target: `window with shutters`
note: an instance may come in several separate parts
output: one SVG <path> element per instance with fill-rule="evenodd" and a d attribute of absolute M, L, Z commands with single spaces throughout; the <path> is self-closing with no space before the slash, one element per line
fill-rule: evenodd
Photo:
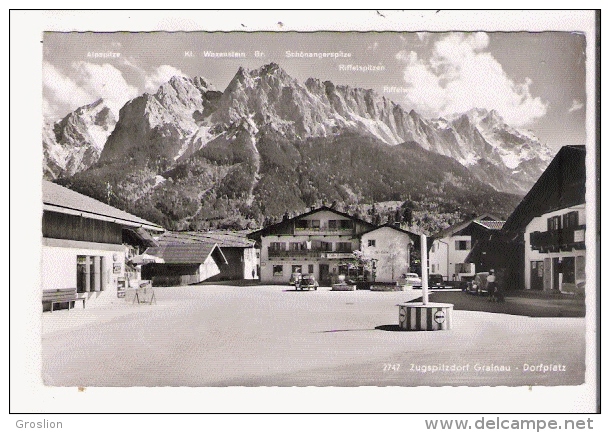
<path fill-rule="evenodd" d="M 574 228 L 578 226 L 578 211 L 573 211 L 567 213 L 563 215 L 563 227 L 566 228 Z"/>
<path fill-rule="evenodd" d="M 269 248 L 270 250 L 275 251 L 284 251 L 286 250 L 286 246 L 284 242 L 271 242 Z"/>
<path fill-rule="evenodd" d="M 470 250 L 471 246 L 471 241 L 467 240 L 456 240 L 455 243 L 455 249 L 459 251 Z"/>
<path fill-rule="evenodd" d="M 547 227 L 548 231 L 555 231 L 560 229 L 561 227 L 561 217 L 559 216 L 555 216 L 547 219 Z"/>
<path fill-rule="evenodd" d="M 273 265 L 273 276 L 282 276 L 283 274 L 283 265 Z"/>
<path fill-rule="evenodd" d="M 339 242 L 335 245 L 337 245 L 337 251 L 340 252 L 352 252 L 352 246 L 351 242 Z"/>

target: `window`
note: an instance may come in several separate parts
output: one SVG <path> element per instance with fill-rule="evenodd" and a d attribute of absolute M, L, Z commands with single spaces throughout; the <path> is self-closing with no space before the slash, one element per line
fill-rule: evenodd
<path fill-rule="evenodd" d="M 433 244 L 430 250 L 431 253 L 434 253 L 435 251 L 435 245 Z"/>
<path fill-rule="evenodd" d="M 563 227 L 566 228 L 574 228 L 578 226 L 578 211 L 573 211 L 563 215 Z"/>
<path fill-rule="evenodd" d="M 349 230 L 353 228 L 353 222 L 350 220 L 340 220 L 340 229 L 343 230 Z"/>
<path fill-rule="evenodd" d="M 273 276 L 283 276 L 283 265 L 273 265 Z"/>
<path fill-rule="evenodd" d="M 471 271 L 471 263 L 456 263 L 455 266 L 455 272 L 456 274 L 463 273 L 470 273 Z"/>
<path fill-rule="evenodd" d="M 561 226 L 561 217 L 559 216 L 555 216 L 547 219 L 547 227 L 548 231 L 560 230 Z"/>
<path fill-rule="evenodd" d="M 315 220 L 301 219 L 303 220 L 299 220 L 295 221 L 295 226 L 296 230 L 303 230 L 320 229 L 320 220 Z"/>
<path fill-rule="evenodd" d="M 308 272 L 309 274 L 313 274 L 314 272 L 314 266 L 313 264 L 309 264 L 308 267 Z"/>
<path fill-rule="evenodd" d="M 351 242 L 338 242 L 337 245 L 337 251 L 340 252 L 352 252 L 352 246 Z"/>
<path fill-rule="evenodd" d="M 460 251 L 469 250 L 470 250 L 471 246 L 471 241 L 465 240 L 456 240 L 455 243 L 455 249 Z"/>
<path fill-rule="evenodd" d="M 292 265 L 292 273 L 301 273 L 302 271 L 302 266 L 300 265 Z"/>
<path fill-rule="evenodd" d="M 435 271 L 435 264 L 432 264 L 431 267 L 431 273 L 434 273 Z"/>
<path fill-rule="evenodd" d="M 302 249 L 303 249 L 303 244 L 300 242 L 290 242 L 289 245 L 289 250 L 292 251 L 298 251 Z"/>
<path fill-rule="evenodd" d="M 338 230 L 339 225 L 339 221 L 337 220 L 329 220 L 328 223 L 328 229 L 331 230 Z"/>
<path fill-rule="evenodd" d="M 371 247 L 376 247 L 376 240 L 374 239 L 369 239 L 368 242 L 368 246 Z"/>
<path fill-rule="evenodd" d="M 270 250 L 275 251 L 285 251 L 286 247 L 285 243 L 283 242 L 271 242 L 270 245 Z"/>
<path fill-rule="evenodd" d="M 332 251 L 332 242 L 329 242 L 321 241 L 320 245 L 320 249 L 323 251 Z"/>

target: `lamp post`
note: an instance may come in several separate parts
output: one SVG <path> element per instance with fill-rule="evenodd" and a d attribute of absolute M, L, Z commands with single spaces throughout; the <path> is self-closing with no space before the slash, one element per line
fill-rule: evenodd
<path fill-rule="evenodd" d="M 422 301 L 424 305 L 428 305 L 428 280 L 427 245 L 427 239 L 426 235 L 422 233 L 420 236 L 421 252 L 421 269 L 422 291 Z"/>

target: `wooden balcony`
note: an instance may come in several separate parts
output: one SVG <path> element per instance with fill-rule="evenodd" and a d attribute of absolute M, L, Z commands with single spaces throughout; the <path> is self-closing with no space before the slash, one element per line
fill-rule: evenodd
<path fill-rule="evenodd" d="M 268 259 L 286 258 L 301 259 L 316 258 L 339 259 L 351 259 L 353 255 L 352 251 L 336 251 L 316 250 L 312 249 L 308 250 L 279 250 L 268 248 Z"/>
<path fill-rule="evenodd" d="M 584 249 L 585 247 L 584 236 L 586 225 L 581 225 L 576 227 L 563 228 L 558 230 L 553 230 L 542 232 L 534 232 L 530 233 L 530 242 L 532 250 L 537 250 L 543 253 L 549 252 L 568 251 L 574 249 Z"/>

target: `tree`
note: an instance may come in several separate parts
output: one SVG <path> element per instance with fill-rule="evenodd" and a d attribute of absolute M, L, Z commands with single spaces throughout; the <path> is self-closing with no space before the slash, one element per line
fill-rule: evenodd
<path fill-rule="evenodd" d="M 410 228 L 412 226 L 413 220 L 413 216 L 411 208 L 406 208 L 403 214 L 403 222 L 407 224 Z"/>
<path fill-rule="evenodd" d="M 392 281 L 397 281 L 398 275 L 397 275 L 400 270 L 405 268 L 404 264 L 408 264 L 410 244 L 405 244 L 402 242 L 400 237 L 395 237 L 390 243 L 388 247 L 388 251 L 387 261 L 383 264 L 384 268 L 390 271 Z"/>
<path fill-rule="evenodd" d="M 373 276 L 373 281 L 375 281 L 374 264 L 374 259 L 366 256 L 363 252 L 359 250 L 355 250 L 352 254 L 353 254 L 353 259 L 354 264 L 363 270 L 363 280 L 367 280 L 364 278 L 367 273 Z"/>

